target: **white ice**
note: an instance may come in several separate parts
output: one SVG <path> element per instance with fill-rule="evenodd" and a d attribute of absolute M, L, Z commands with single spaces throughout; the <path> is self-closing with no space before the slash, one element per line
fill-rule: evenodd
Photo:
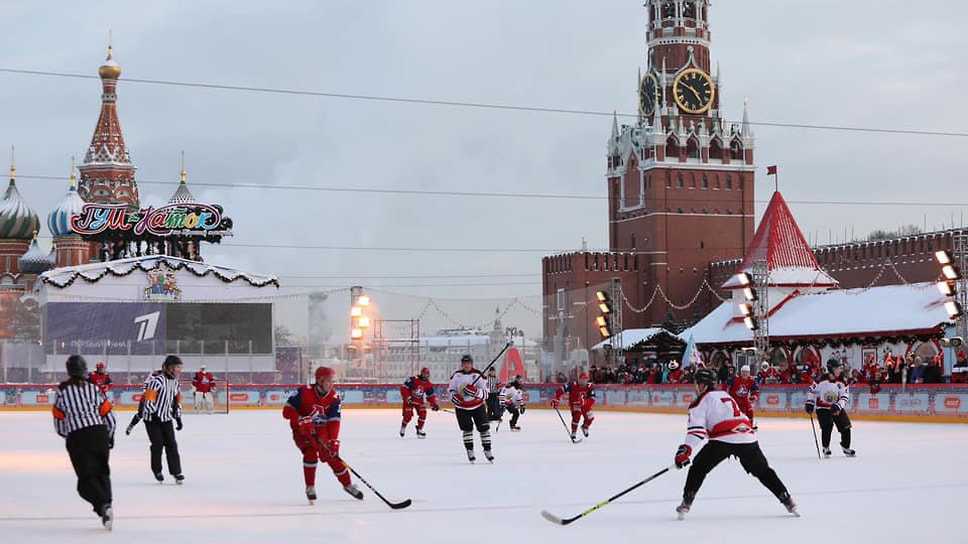
<path fill-rule="evenodd" d="M 543 508 L 563 517 L 575 515 L 669 464 L 683 434 L 685 416 L 600 412 L 588 440 L 573 446 L 553 411 L 532 410 L 522 417 L 520 434 L 503 428 L 495 436 L 496 463 L 467 463 L 453 416 L 442 412 L 429 415 L 427 440 L 417 440 L 411 427 L 406 438 L 400 439 L 398 410 L 346 410 L 343 417 L 342 454 L 369 482 L 391 499 L 413 498 L 410 509 L 391 511 L 360 483 L 366 499 L 359 503 L 341 490 L 328 468 L 321 465 L 317 478 L 318 502 L 310 507 L 304 499 L 301 458 L 278 411 L 239 411 L 226 415 L 185 417 L 185 430 L 178 434 L 187 484 L 156 484 L 149 471 L 147 439 L 141 426 L 128 438 L 119 433 L 111 461 L 116 521 L 110 535 L 74 490 L 76 483 L 61 439 L 53 433 L 49 413 L 0 412 L 0 541 L 11 544 L 23 542 L 85 542 L 382 543 L 593 542 L 787 542 L 964 542 L 963 515 L 968 486 L 963 457 L 968 451 L 968 425 L 854 422 L 856 457 L 818 461 L 807 419 L 761 419 L 759 435 L 762 448 L 799 505 L 802 518 L 789 517 L 781 505 L 734 461 L 726 461 L 709 476 L 686 520 L 677 522 L 675 513 L 686 471 L 673 471 L 567 527 L 554 526 L 538 514 Z M 119 423 L 126 426 L 131 412 L 120 412 Z"/>

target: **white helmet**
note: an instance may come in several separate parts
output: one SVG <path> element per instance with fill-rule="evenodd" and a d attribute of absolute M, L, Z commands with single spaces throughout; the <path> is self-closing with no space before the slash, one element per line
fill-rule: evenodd
<path fill-rule="evenodd" d="M 668 365 L 669 370 L 673 371 L 678 369 L 679 368 L 679 364 L 677 361 L 673 360 Z"/>
<path fill-rule="evenodd" d="M 740 369 L 740 373 L 750 373 L 751 371 L 751 369 L 749 365 L 743 365 Z"/>

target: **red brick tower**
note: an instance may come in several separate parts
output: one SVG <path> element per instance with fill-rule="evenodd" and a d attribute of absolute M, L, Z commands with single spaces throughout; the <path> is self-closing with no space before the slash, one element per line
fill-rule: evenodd
<path fill-rule="evenodd" d="M 609 242 L 611 252 L 631 251 L 649 256 L 641 274 L 642 292 L 650 294 L 657 283 L 675 304 L 686 305 L 704 283 L 710 262 L 740 257 L 752 238 L 754 222 L 754 136 L 744 108 L 742 123 L 728 123 L 722 115 L 720 74 L 710 70 L 709 0 L 649 0 L 645 5 L 649 13 L 647 30 L 648 68 L 639 78 L 639 120 L 620 127 L 615 119 L 607 148 L 607 179 L 609 199 Z M 665 304 L 654 304 L 646 321 L 658 324 L 671 308 Z M 690 319 L 711 309 L 695 305 L 686 310 L 673 312 L 679 319 Z"/>
<path fill-rule="evenodd" d="M 132 163 L 122 135 L 121 127 L 116 106 L 117 96 L 116 92 L 118 80 L 121 74 L 121 68 L 113 59 L 113 47 L 109 46 L 106 62 L 99 67 L 99 75 L 102 81 L 101 112 L 90 145 L 85 155 L 83 163 L 79 168 L 81 174 L 78 193 L 86 202 L 101 203 L 124 203 L 134 207 L 139 207 L 139 195 L 135 177 L 136 168 Z"/>

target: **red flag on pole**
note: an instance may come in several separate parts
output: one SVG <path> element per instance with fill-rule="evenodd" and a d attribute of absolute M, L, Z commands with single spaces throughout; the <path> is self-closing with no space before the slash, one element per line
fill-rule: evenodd
<path fill-rule="evenodd" d="M 777 173 L 777 165 L 769 165 L 771 166 L 767 166 L 767 174 L 770 175 L 776 175 Z"/>

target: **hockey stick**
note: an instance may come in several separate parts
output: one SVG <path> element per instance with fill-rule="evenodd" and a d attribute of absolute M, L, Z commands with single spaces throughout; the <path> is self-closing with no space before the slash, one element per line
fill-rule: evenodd
<path fill-rule="evenodd" d="M 650 476 L 604 501 L 581 513 L 571 518 L 564 518 L 557 517 L 545 510 L 541 512 L 542 517 L 551 522 L 560 525 L 567 525 L 607 505 L 613 501 L 664 474 L 676 466 L 671 465 Z"/>
<path fill-rule="evenodd" d="M 583 439 L 581 438 L 577 438 L 572 437 L 569 428 L 562 415 L 556 406 L 554 409 L 562 423 L 565 428 L 566 432 L 571 440 L 574 444 L 580 443 Z"/>
<path fill-rule="evenodd" d="M 821 453 L 819 443 L 818 444 L 816 429 L 812 411 L 809 415 L 813 432 L 813 436 L 815 441 L 815 444 L 819 460 L 823 460 Z"/>
<path fill-rule="evenodd" d="M 329 455 L 337 460 L 371 490 L 377 496 L 392 509 L 401 509 L 409 507 L 413 502 L 409 498 L 397 503 L 392 502 L 387 499 L 368 482 L 351 466 L 347 462 L 337 455 L 333 456 L 327 444 L 323 443 L 321 439 L 314 432 L 313 435 L 321 446 L 326 450 Z"/>
<path fill-rule="evenodd" d="M 484 377 L 484 373 L 488 371 L 497 361 L 512 344 L 508 341 L 502 349 L 483 370 L 478 372 L 478 375 L 470 385 L 473 386 L 477 383 L 477 381 Z"/>

